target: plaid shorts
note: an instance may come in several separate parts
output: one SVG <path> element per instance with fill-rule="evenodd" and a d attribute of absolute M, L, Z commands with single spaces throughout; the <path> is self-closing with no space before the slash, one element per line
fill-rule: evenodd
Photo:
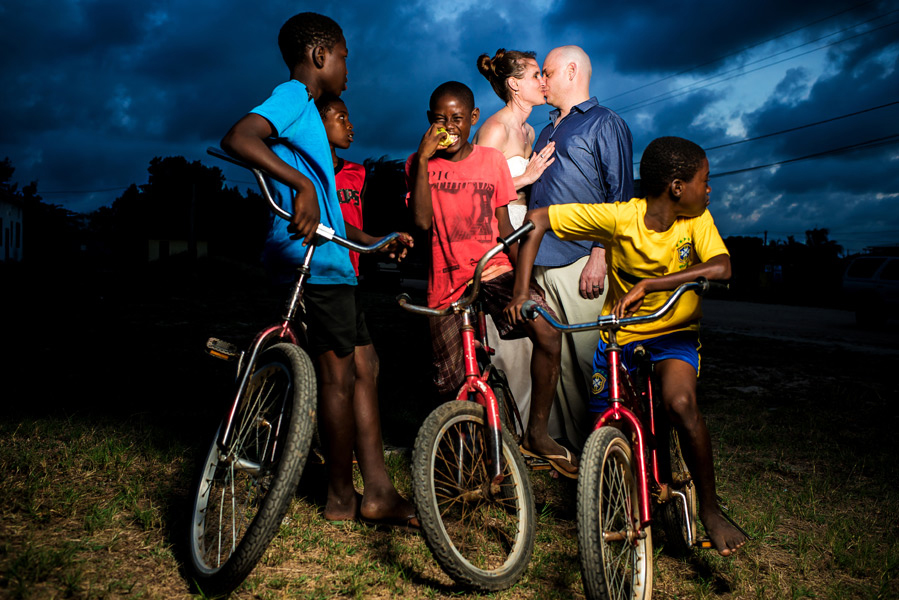
<path fill-rule="evenodd" d="M 447 316 L 429 318 L 435 369 L 434 382 L 441 395 L 453 392 L 460 388 L 464 380 L 464 355 L 461 335 L 462 315 L 455 313 Z M 527 337 L 527 333 L 523 327 L 511 324 L 502 312 L 511 300 L 514 284 L 514 272 L 510 271 L 482 283 L 479 301 L 485 313 L 491 316 L 502 339 L 516 339 Z M 530 291 L 530 299 L 555 316 L 555 314 L 546 303 L 537 286 L 531 282 Z"/>

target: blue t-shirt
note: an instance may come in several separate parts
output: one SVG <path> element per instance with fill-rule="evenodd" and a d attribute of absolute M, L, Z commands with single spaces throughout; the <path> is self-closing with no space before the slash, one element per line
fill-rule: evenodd
<path fill-rule="evenodd" d="M 337 195 L 330 147 L 320 115 L 304 84 L 296 80 L 291 80 L 278 86 L 265 102 L 251 111 L 267 119 L 277 134 L 268 142 L 273 152 L 289 165 L 310 179 L 315 187 L 321 215 L 321 223 L 335 230 L 337 236 L 346 237 L 346 231 Z M 302 239 L 292 240 L 287 230 L 288 222 L 274 215 L 263 254 L 263 262 L 274 271 L 275 278 L 289 280 L 303 260 L 306 248 L 301 245 Z M 356 284 L 356 277 L 347 249 L 331 241 L 316 248 L 311 265 L 311 273 L 308 282 L 312 284 Z M 293 194 L 292 188 L 270 178 L 269 183 L 276 202 L 286 211 L 293 213 Z"/>
<path fill-rule="evenodd" d="M 531 187 L 529 209 L 568 203 L 600 203 L 627 202 L 633 194 L 632 136 L 624 120 L 611 110 L 598 104 L 594 97 L 573 107 L 563 119 L 554 125 L 560 113 L 558 108 L 550 113 L 552 122 L 542 130 L 535 144 L 534 152 L 538 153 L 551 141 L 555 142 L 554 161 Z M 562 241 L 550 230 L 544 237 L 535 260 L 536 265 L 551 267 L 565 266 L 589 254 L 592 247 L 603 244 L 587 241 Z"/>

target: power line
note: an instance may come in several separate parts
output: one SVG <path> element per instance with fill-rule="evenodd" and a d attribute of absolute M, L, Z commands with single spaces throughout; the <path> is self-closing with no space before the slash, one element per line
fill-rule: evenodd
<path fill-rule="evenodd" d="M 614 109 L 618 113 L 624 113 L 678 97 L 699 89 L 714 85 L 795 59 L 877 31 L 898 24 L 899 20 L 850 36 L 805 52 L 746 71 L 742 70 L 747 66 L 755 64 L 796 49 L 804 45 L 818 41 L 834 34 L 826 36 L 748 63 L 687 85 L 644 100 L 639 101 L 619 109 Z M 724 77 L 716 81 L 711 81 L 735 71 L 743 71 L 728 77 Z M 886 14 L 899 11 L 898 9 Z M 880 18 L 884 15 L 875 18 Z"/>
<path fill-rule="evenodd" d="M 899 134 L 893 134 L 887 136 L 837 148 L 820 152 L 763 165 L 754 166 L 721 173 L 712 174 L 709 178 L 715 178 L 748 172 L 815 158 L 819 158 L 826 155 L 837 154 L 863 148 L 869 148 L 896 143 L 899 139 Z"/>
<path fill-rule="evenodd" d="M 645 88 L 678 76 L 686 74 L 730 57 L 738 55 L 751 49 L 757 47 L 802 30 L 845 13 L 862 7 L 875 1 L 876 0 L 870 0 L 854 6 L 853 6 L 807 24 L 802 26 L 748 46 L 734 52 L 720 56 L 712 60 L 667 76 L 652 82 L 647 83 L 632 89 L 601 100 L 600 103 L 604 103 L 614 99 Z"/>
<path fill-rule="evenodd" d="M 705 148 L 706 151 L 713 150 L 736 145 L 748 142 L 784 134 L 811 127 L 835 121 L 853 116 L 899 104 L 899 101 L 894 101 L 889 103 L 834 117 L 820 121 L 799 126 L 767 134 L 715 146 Z"/>
<path fill-rule="evenodd" d="M 93 190 L 68 190 L 46 191 L 39 191 L 38 194 L 41 195 L 64 194 L 71 195 L 82 195 L 115 191 L 126 190 L 132 186 L 123 186 Z"/>
<path fill-rule="evenodd" d="M 707 147 L 703 148 L 706 152 L 758 140 L 776 136 L 819 125 L 866 113 L 899 104 L 898 100 L 881 105 L 868 108 L 815 122 L 761 135 L 715 146 Z M 635 160 L 633 164 L 638 165 L 640 160 Z"/>

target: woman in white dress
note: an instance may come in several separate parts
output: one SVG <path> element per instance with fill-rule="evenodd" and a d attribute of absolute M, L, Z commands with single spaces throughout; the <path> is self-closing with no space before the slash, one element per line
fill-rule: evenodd
<path fill-rule="evenodd" d="M 473 143 L 498 149 L 506 157 L 519 198 L 508 206 L 510 220 L 514 228 L 521 227 L 527 208 L 527 189 L 553 161 L 554 142 L 550 142 L 541 154 L 532 156 L 535 139 L 535 129 L 526 122 L 534 106 L 545 104 L 543 77 L 534 53 L 499 49 L 493 58 L 484 53 L 477 59 L 478 70 L 490 83 L 496 93 L 505 103 L 504 107 L 484 121 L 473 138 Z M 526 338 L 515 340 L 501 340 L 490 318 L 488 318 L 488 336 L 497 350 L 492 362 L 505 372 L 526 428 L 531 402 L 530 378 L 531 342 Z M 551 436 L 559 431 L 552 416 L 550 422 Z"/>

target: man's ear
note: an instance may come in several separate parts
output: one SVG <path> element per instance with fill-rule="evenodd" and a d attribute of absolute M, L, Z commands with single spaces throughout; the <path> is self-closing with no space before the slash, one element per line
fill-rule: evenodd
<path fill-rule="evenodd" d="M 473 127 L 479 120 L 480 113 L 478 108 L 474 108 L 471 114 L 471 123 Z"/>
<path fill-rule="evenodd" d="M 681 180 L 676 178 L 669 183 L 669 193 L 675 200 L 679 200 L 683 193 L 685 186 L 685 182 Z"/>
<path fill-rule="evenodd" d="M 577 73 L 578 64 L 574 62 L 570 62 L 567 67 L 566 70 L 569 77 L 569 81 L 573 81 Z"/>
<path fill-rule="evenodd" d="M 323 46 L 315 46 L 311 51 L 311 57 L 312 63 L 316 68 L 320 69 L 324 67 L 326 48 Z"/>

